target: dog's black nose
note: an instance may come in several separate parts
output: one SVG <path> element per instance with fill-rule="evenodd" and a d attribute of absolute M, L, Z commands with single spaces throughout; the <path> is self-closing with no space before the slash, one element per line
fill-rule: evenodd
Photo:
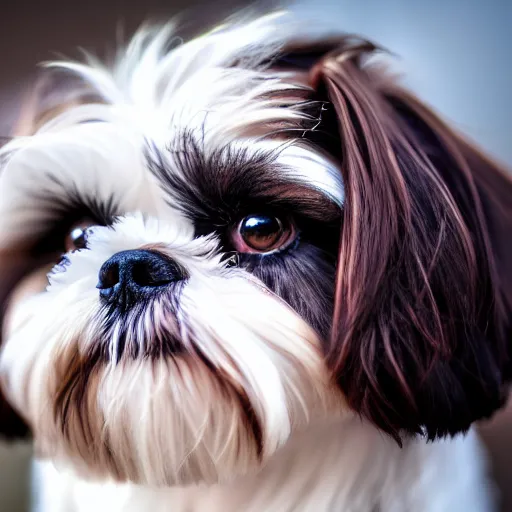
<path fill-rule="evenodd" d="M 167 256 L 157 251 L 145 250 L 130 250 L 116 253 L 103 264 L 99 272 L 99 279 L 97 287 L 100 291 L 100 296 L 107 302 L 122 306 L 129 306 L 139 299 L 172 283 L 186 278 L 185 273 L 176 262 Z"/>

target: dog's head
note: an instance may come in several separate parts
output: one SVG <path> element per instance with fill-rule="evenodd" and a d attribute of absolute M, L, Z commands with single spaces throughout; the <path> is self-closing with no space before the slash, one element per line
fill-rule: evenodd
<path fill-rule="evenodd" d="M 6 397 L 32 430 L 39 452 L 95 474 L 159 485 L 223 481 L 261 466 L 298 429 L 332 415 L 354 410 L 394 437 L 419 433 L 434 438 L 466 430 L 473 421 L 490 415 L 504 403 L 509 376 L 512 297 L 512 183 L 505 174 L 366 59 L 376 51 L 372 44 L 345 36 L 321 42 L 301 41 L 274 15 L 246 24 L 224 27 L 184 44 L 174 44 L 168 28 L 141 31 L 113 65 L 62 63 L 64 88 L 53 103 L 42 106 L 56 82 L 37 96 L 23 125 L 25 134 L 3 146 L 0 179 L 0 250 L 5 308 L 1 378 Z M 0 428 L 18 432 L 5 412 Z M 70 73 L 80 81 L 70 87 Z"/>

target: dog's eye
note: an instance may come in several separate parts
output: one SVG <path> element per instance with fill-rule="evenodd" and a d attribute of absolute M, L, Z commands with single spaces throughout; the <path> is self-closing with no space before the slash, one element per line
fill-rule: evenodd
<path fill-rule="evenodd" d="M 279 250 L 288 246 L 296 238 L 296 230 L 294 224 L 288 219 L 265 214 L 253 214 L 244 218 L 238 225 L 232 236 L 235 249 L 239 252 L 244 253 L 267 253 Z"/>
<path fill-rule="evenodd" d="M 78 223 L 74 224 L 68 232 L 65 242 L 65 252 L 71 252 L 77 250 L 86 248 L 87 244 L 87 239 L 89 228 L 95 224 L 90 221 L 85 220 Z"/>

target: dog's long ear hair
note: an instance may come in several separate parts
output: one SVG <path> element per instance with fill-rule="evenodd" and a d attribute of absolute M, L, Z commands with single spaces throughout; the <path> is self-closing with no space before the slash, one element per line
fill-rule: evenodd
<path fill-rule="evenodd" d="M 38 76 L 22 102 L 19 116 L 13 126 L 12 136 L 31 136 L 45 123 L 73 106 L 94 101 L 100 101 L 83 82 L 67 74 L 46 70 Z M 11 247 L 2 242 L 0 249 L 0 347 L 2 342 L 1 334 L 6 306 L 12 291 L 24 275 L 38 267 L 41 263 L 33 254 L 30 246 L 21 246 Z M 10 439 L 23 438 L 29 434 L 29 429 L 19 416 L 9 405 L 0 388 L 0 438 L 4 437 Z"/>
<path fill-rule="evenodd" d="M 405 433 L 424 433 L 431 439 L 465 431 L 473 421 L 488 417 L 504 403 L 511 374 L 512 318 L 512 181 L 506 172 L 455 133 L 426 106 L 387 77 L 383 70 L 367 63 L 376 48 L 368 42 L 346 38 L 288 52 L 276 65 L 307 70 L 314 99 L 323 102 L 322 122 L 310 138 L 340 159 L 346 193 L 337 276 L 334 320 L 328 351 L 329 363 L 352 408 L 398 440 Z"/>

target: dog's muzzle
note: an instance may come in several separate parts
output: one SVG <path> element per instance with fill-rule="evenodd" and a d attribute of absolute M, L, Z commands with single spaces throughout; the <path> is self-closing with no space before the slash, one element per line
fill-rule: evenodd
<path fill-rule="evenodd" d="M 187 278 L 185 271 L 171 258 L 157 251 L 147 250 L 129 250 L 116 253 L 103 264 L 99 272 L 99 280 L 97 286 L 103 302 L 125 309 L 129 308 L 142 299 L 147 298 L 157 293 L 171 284 L 181 281 Z"/>

